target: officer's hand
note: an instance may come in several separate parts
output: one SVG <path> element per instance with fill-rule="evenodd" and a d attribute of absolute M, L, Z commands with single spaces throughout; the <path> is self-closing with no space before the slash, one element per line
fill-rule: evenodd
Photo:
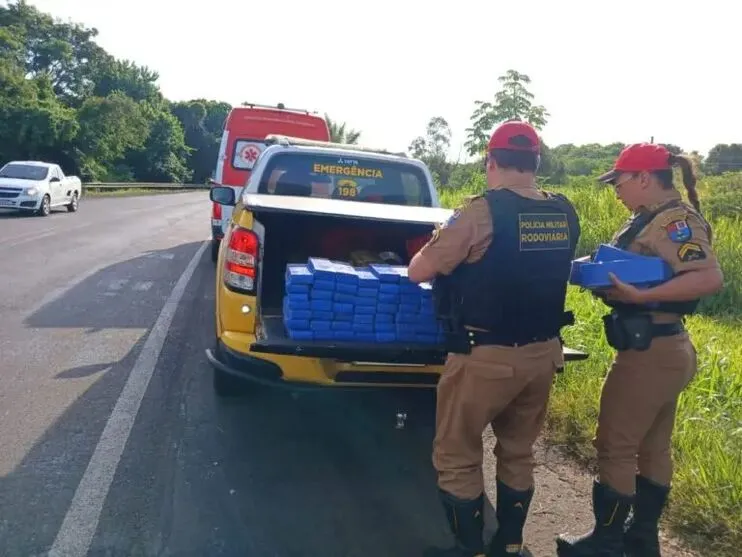
<path fill-rule="evenodd" d="M 614 286 L 604 290 L 605 295 L 609 300 L 627 303 L 633 303 L 638 304 L 643 303 L 645 292 L 629 284 L 620 281 L 613 273 L 609 273 L 609 277 Z"/>

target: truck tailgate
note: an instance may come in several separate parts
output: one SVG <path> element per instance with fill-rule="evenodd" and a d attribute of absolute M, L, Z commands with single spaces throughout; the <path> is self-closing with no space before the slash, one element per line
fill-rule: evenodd
<path fill-rule="evenodd" d="M 268 353 L 329 359 L 344 362 L 370 362 L 392 364 L 409 364 L 440 365 L 444 363 L 447 353 L 439 345 L 402 343 L 362 343 L 351 341 L 341 341 L 331 340 L 313 341 L 293 340 L 286 335 L 282 316 L 264 316 L 261 321 L 262 325 L 255 342 L 251 344 L 250 351 L 258 353 Z M 566 361 L 584 360 L 589 356 L 585 353 L 565 347 L 563 351 Z"/>

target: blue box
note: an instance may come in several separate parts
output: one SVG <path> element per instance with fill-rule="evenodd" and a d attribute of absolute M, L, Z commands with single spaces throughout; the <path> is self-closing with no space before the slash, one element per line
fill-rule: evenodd
<path fill-rule="evenodd" d="M 673 276 L 672 268 L 662 259 L 658 257 L 641 255 L 607 245 L 601 244 L 592 259 L 588 256 L 573 260 L 569 281 L 571 284 L 590 289 L 608 287 L 613 286 L 608 274 L 613 273 L 621 281 L 638 286 L 650 286 L 664 282 Z"/>
<path fill-rule="evenodd" d="M 288 264 L 286 269 L 285 280 L 286 284 L 311 284 L 314 278 L 311 270 L 306 264 Z"/>

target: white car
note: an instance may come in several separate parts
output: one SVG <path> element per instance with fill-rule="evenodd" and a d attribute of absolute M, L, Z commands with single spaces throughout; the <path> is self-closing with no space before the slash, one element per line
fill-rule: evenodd
<path fill-rule="evenodd" d="M 13 161 L 4 165 L 0 170 L 0 209 L 9 209 L 32 212 L 42 216 L 50 215 L 51 209 L 64 206 L 71 212 L 77 211 L 82 188 L 80 179 L 76 176 L 66 176 L 58 164 L 35 161 Z"/>

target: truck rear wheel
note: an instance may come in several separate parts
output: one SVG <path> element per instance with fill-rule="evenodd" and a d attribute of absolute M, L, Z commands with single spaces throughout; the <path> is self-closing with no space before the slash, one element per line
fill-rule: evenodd
<path fill-rule="evenodd" d="M 218 259 L 218 255 L 220 246 L 220 241 L 218 240 L 213 240 L 212 238 L 211 247 L 211 258 L 212 262 L 216 263 Z"/>

